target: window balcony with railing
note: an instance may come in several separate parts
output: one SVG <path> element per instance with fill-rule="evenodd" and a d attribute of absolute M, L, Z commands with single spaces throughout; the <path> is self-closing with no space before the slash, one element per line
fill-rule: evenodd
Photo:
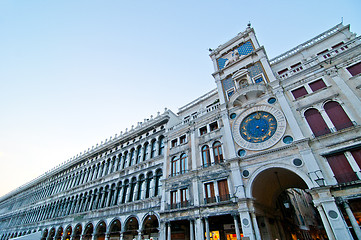
<path fill-rule="evenodd" d="M 230 201 L 231 199 L 231 198 L 230 194 L 225 194 L 227 195 L 222 195 L 206 198 L 204 198 L 204 203 L 207 204 L 215 203 L 219 203 L 227 201 Z"/>
<path fill-rule="evenodd" d="M 178 209 L 187 208 L 191 206 L 192 206 L 191 201 L 185 200 L 187 201 L 184 201 L 176 203 L 167 204 L 167 209 L 169 210 Z"/>
<path fill-rule="evenodd" d="M 345 184 L 356 181 L 360 180 L 356 173 L 357 172 L 347 172 L 349 173 L 338 174 L 334 176 L 339 184 Z"/>
<path fill-rule="evenodd" d="M 169 174 L 169 177 L 173 177 L 181 175 L 189 172 L 189 170 L 183 170 Z"/>

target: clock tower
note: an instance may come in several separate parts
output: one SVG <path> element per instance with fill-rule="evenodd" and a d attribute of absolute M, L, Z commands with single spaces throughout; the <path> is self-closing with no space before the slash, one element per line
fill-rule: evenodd
<path fill-rule="evenodd" d="M 253 29 L 249 25 L 246 31 L 240 33 L 232 39 L 211 52 L 210 57 L 212 58 L 215 70 L 213 76 L 216 81 L 222 107 L 230 125 L 232 138 L 233 138 L 235 155 L 241 157 L 287 144 L 291 141 L 302 138 L 301 132 L 286 102 L 282 102 L 282 92 L 274 75 L 271 69 L 264 47 L 259 45 Z M 295 125 L 290 129 L 290 123 Z M 285 103 L 283 107 L 281 103 Z"/>
<path fill-rule="evenodd" d="M 241 220 L 243 234 L 251 239 L 266 239 L 270 237 L 263 234 L 272 231 L 272 217 L 278 211 L 275 201 L 285 189 L 300 188 L 305 190 L 307 184 L 309 188 L 313 187 L 312 182 L 316 179 L 309 179 L 313 172 L 320 172 L 319 167 L 311 151 L 293 111 L 290 106 L 287 95 L 281 85 L 280 79 L 276 79 L 265 51 L 264 47 L 259 45 L 255 35 L 254 28 L 249 27 L 226 43 L 211 51 L 210 56 L 213 61 L 215 71 L 213 75 L 216 83 L 220 102 L 220 109 L 225 131 L 225 138 L 229 144 L 225 145 L 230 155 L 229 165 L 231 170 L 231 176 L 236 190 L 235 195 L 238 199 L 238 209 Z M 305 159 L 298 166 L 296 159 Z M 261 227 L 266 225 L 268 229 Z"/>

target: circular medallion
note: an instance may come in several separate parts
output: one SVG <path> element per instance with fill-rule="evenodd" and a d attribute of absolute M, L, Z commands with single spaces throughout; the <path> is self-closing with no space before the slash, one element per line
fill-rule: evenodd
<path fill-rule="evenodd" d="M 250 114 L 243 119 L 240 125 L 240 133 L 243 139 L 249 142 L 253 143 L 257 143 L 266 141 L 271 138 L 274 134 L 277 128 L 277 122 L 274 116 L 267 112 L 262 111 L 258 111 Z"/>
<path fill-rule="evenodd" d="M 281 111 L 273 107 L 265 105 L 259 105 L 254 107 L 253 107 L 246 110 L 238 116 L 234 123 L 232 130 L 234 135 L 234 138 L 238 145 L 246 149 L 251 150 L 261 150 L 266 149 L 272 146 L 278 142 L 282 137 L 286 129 L 286 119 Z"/>

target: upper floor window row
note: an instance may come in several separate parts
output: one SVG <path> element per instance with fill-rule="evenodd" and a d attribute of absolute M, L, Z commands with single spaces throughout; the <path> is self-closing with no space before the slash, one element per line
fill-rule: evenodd
<path fill-rule="evenodd" d="M 350 119 L 347 114 L 339 103 L 335 101 L 328 101 L 324 106 L 322 110 L 320 111 L 315 108 L 311 108 L 305 111 L 304 115 L 307 122 L 312 132 L 315 137 L 321 136 L 329 133 L 350 127 L 356 125 Z"/>
<path fill-rule="evenodd" d="M 200 128 L 199 127 L 199 132 L 200 136 L 201 136 L 209 132 L 211 132 L 217 130 L 219 128 L 218 123 L 216 120 L 215 122 L 213 122 L 208 125 L 204 126 Z"/>
<path fill-rule="evenodd" d="M 187 141 L 186 135 L 183 135 L 178 138 L 172 140 L 171 143 L 171 148 L 178 146 L 180 143 L 180 145 L 186 143 Z"/>
<path fill-rule="evenodd" d="M 292 94 L 295 100 L 310 93 L 327 87 L 323 80 L 321 79 L 315 81 L 300 87 L 291 91 Z"/>

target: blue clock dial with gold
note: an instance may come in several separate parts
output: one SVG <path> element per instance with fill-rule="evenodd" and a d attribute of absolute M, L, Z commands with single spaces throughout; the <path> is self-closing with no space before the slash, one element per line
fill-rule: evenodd
<path fill-rule="evenodd" d="M 250 114 L 243 119 L 240 125 L 240 129 L 239 129 L 241 137 L 246 141 L 252 143 L 260 143 L 266 141 L 272 137 L 275 133 L 277 128 L 277 120 L 273 115 L 268 112 L 262 111 L 258 111 Z"/>

